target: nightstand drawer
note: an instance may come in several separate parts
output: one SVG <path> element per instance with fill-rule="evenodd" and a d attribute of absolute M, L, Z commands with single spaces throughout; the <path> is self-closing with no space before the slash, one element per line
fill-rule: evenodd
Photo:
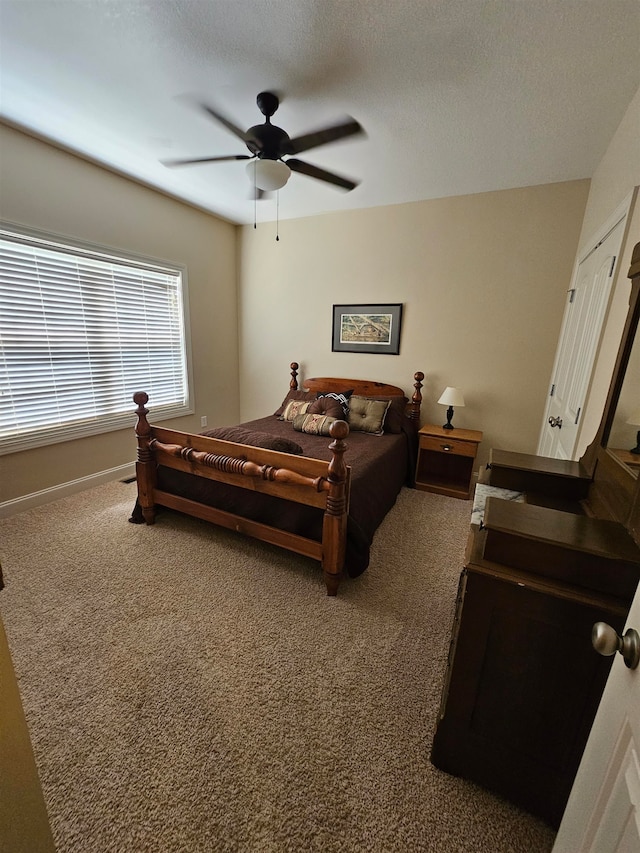
<path fill-rule="evenodd" d="M 461 440 L 440 438 L 427 435 L 420 435 L 420 449 L 430 451 L 445 453 L 449 453 L 452 455 L 475 457 L 477 450 L 477 443 Z"/>

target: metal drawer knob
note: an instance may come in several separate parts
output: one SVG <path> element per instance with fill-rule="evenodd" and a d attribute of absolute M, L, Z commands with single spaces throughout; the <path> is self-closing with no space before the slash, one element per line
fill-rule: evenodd
<path fill-rule="evenodd" d="M 631 669 L 635 669 L 640 661 L 640 636 L 636 630 L 632 628 L 628 629 L 622 638 L 609 624 L 602 622 L 596 622 L 592 630 L 592 645 L 597 652 L 604 656 L 610 656 L 619 651 L 622 655 L 626 666 Z"/>

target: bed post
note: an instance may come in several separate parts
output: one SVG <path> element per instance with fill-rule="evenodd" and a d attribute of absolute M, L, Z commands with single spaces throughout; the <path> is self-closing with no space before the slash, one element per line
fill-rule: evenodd
<path fill-rule="evenodd" d="M 153 500 L 153 493 L 156 482 L 156 467 L 154 457 L 149 445 L 151 429 L 146 417 L 148 410 L 145 406 L 149 399 L 146 392 L 136 392 L 132 398 L 137 405 L 136 414 L 138 418 L 135 429 L 138 446 L 136 466 L 136 474 L 138 494 L 138 500 L 144 520 L 148 525 L 155 524 L 155 506 Z"/>
<path fill-rule="evenodd" d="M 424 378 L 424 372 L 419 371 L 414 374 L 414 392 L 412 396 L 411 401 L 408 407 L 409 411 L 408 414 L 411 420 L 416 421 L 419 428 L 420 416 L 420 411 L 422 399 L 421 388 L 422 390 L 422 381 Z"/>
<path fill-rule="evenodd" d="M 291 362 L 290 367 L 291 371 L 290 390 L 298 390 L 297 372 L 299 368 L 299 364 L 296 362 Z"/>
<path fill-rule="evenodd" d="M 328 473 L 329 489 L 323 523 L 323 543 L 322 566 L 328 596 L 336 596 L 342 575 L 345 557 L 347 518 L 347 469 L 343 458 L 346 447 L 344 440 L 350 431 L 346 421 L 334 421 L 330 428 L 330 434 L 333 440 L 329 447 L 332 452 L 332 458 L 329 464 Z"/>

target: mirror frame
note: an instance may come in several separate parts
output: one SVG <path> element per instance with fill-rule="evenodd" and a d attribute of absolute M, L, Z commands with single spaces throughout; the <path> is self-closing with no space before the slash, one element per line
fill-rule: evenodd
<path fill-rule="evenodd" d="M 589 494 L 589 501 L 595 514 L 600 517 L 609 518 L 624 524 L 636 543 L 640 545 L 640 479 L 606 447 L 613 422 L 640 319 L 640 242 L 634 248 L 628 276 L 631 280 L 631 291 L 629 301 L 629 308 L 601 421 L 595 437 L 580 460 L 593 479 Z"/>

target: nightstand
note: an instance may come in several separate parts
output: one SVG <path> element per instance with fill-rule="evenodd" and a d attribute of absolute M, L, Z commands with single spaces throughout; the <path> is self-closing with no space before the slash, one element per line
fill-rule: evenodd
<path fill-rule="evenodd" d="M 419 443 L 415 487 L 422 490 L 464 499 L 471 498 L 473 469 L 479 443 L 483 440 L 483 432 L 456 428 L 448 430 L 436 425 L 427 424 L 419 430 Z"/>

